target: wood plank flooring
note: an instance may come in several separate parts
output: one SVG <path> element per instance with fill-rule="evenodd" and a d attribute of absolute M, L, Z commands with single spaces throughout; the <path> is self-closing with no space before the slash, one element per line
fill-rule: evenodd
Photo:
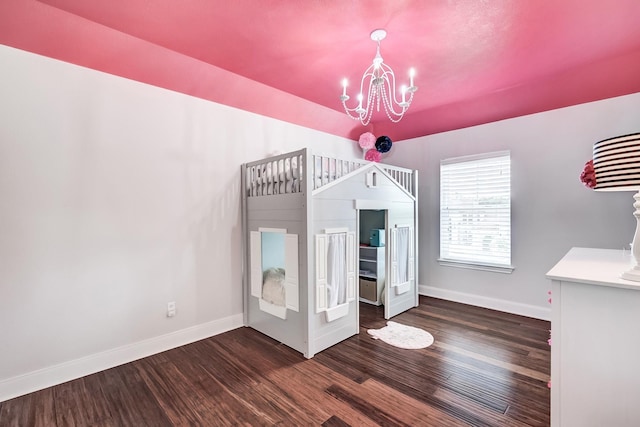
<path fill-rule="evenodd" d="M 547 341 L 550 323 L 542 321 L 422 296 L 420 306 L 393 318 L 397 322 L 422 328 L 432 333 L 436 341 L 431 347 L 419 350 L 402 350 L 370 337 L 365 330 L 384 327 L 383 308 L 361 303 L 361 333 L 318 354 L 311 360 L 250 328 L 242 328 L 76 380 L 0 403 L 0 426 L 326 426 L 549 426 L 550 392 L 546 385 L 550 375 L 550 351 Z"/>

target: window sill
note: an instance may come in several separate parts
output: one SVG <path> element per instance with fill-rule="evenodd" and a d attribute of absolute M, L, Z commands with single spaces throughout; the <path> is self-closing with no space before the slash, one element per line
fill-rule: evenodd
<path fill-rule="evenodd" d="M 515 268 L 512 266 L 503 266 L 487 264 L 459 261 L 438 258 L 437 262 L 442 266 L 469 269 L 487 271 L 506 274 L 511 274 Z"/>

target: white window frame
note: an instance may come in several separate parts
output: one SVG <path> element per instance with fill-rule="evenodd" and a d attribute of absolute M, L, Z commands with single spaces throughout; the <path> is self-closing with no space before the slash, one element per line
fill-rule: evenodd
<path fill-rule="evenodd" d="M 471 156 L 458 157 L 442 160 L 440 164 L 440 257 L 438 261 L 440 265 L 484 270 L 510 274 L 514 268 L 512 264 L 511 229 L 511 159 L 509 150 Z M 487 197 L 487 188 L 495 185 L 497 199 L 502 198 L 502 203 L 482 206 L 483 195 Z M 472 225 L 464 224 L 460 219 L 460 215 L 465 216 Z"/>

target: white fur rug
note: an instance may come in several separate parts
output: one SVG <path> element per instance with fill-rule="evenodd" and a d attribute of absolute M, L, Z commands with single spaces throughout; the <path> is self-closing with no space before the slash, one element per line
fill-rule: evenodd
<path fill-rule="evenodd" d="M 424 330 L 414 327 L 403 325 L 392 321 L 388 321 L 386 326 L 380 329 L 369 329 L 368 332 L 374 339 L 379 339 L 393 346 L 405 349 L 419 349 L 428 347 L 433 344 L 434 338 L 430 333 Z"/>

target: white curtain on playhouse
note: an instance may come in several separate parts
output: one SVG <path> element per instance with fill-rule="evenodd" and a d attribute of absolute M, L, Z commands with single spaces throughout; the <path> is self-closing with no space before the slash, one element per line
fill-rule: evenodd
<path fill-rule="evenodd" d="M 346 280 L 347 276 L 346 271 L 346 233 L 328 234 L 328 256 L 327 271 L 328 309 L 346 302 Z"/>
<path fill-rule="evenodd" d="M 349 302 L 356 300 L 356 273 L 357 243 L 355 233 L 345 228 L 325 229 L 325 233 L 315 234 L 315 246 L 316 306 L 316 313 L 326 312 L 327 323 L 349 314 Z"/>
<path fill-rule="evenodd" d="M 410 290 L 415 278 L 414 270 L 415 268 L 413 230 L 412 226 L 396 226 L 390 230 L 391 236 L 389 248 L 391 255 L 391 267 L 390 286 L 394 289 L 396 295 L 400 295 Z"/>
<path fill-rule="evenodd" d="M 410 241 L 409 232 L 409 227 L 398 227 L 397 230 L 397 271 L 397 277 L 395 283 L 401 284 L 407 282 L 409 279 L 409 245 Z"/>

